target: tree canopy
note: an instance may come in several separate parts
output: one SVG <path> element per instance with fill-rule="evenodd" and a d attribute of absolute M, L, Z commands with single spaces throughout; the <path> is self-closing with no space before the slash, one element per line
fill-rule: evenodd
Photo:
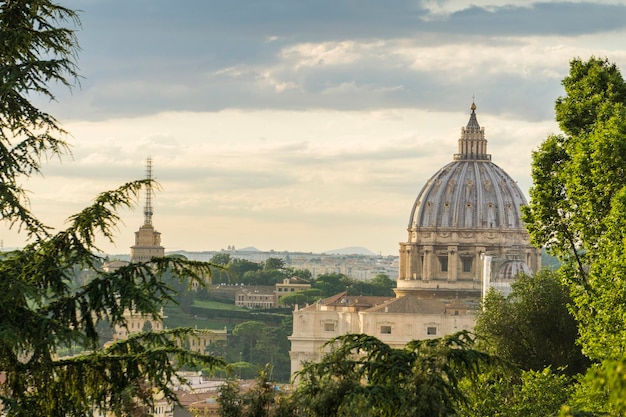
<path fill-rule="evenodd" d="M 566 95 L 558 99 L 555 106 L 556 117 L 563 134 L 549 136 L 533 154 L 532 170 L 533 186 L 530 191 L 531 202 L 524 210 L 524 220 L 535 244 L 544 246 L 564 264 L 559 271 L 560 278 L 568 284 L 573 302 L 570 310 L 579 324 L 579 342 L 585 355 L 601 364 L 589 372 L 594 382 L 581 391 L 583 400 L 578 402 L 595 407 L 594 412 L 608 412 L 614 415 L 623 415 L 625 409 L 623 403 L 614 401 L 626 393 L 622 384 L 624 373 L 623 360 L 626 349 L 626 321 L 623 316 L 626 294 L 626 181 L 626 84 L 618 68 L 606 59 L 592 57 L 586 61 L 575 59 L 570 62 L 570 73 L 563 81 Z"/>
<path fill-rule="evenodd" d="M 521 275 L 512 285 L 512 292 L 507 297 L 494 290 L 489 292 L 483 302 L 483 308 L 478 314 L 474 331 L 479 338 L 479 346 L 492 354 L 525 370 L 531 370 L 539 372 L 548 367 L 558 372 L 564 372 L 573 375 L 584 372 L 590 364 L 577 345 L 578 333 L 577 322 L 567 309 L 571 302 L 568 288 L 562 284 L 557 274 L 553 271 L 545 269 L 531 276 Z"/>
<path fill-rule="evenodd" d="M 565 134 L 549 136 L 532 155 L 533 159 L 531 168 L 533 184 L 530 190 L 530 201 L 528 206 L 523 207 L 523 215 L 534 244 L 546 247 L 551 254 L 557 257 L 571 269 L 569 279 L 579 285 L 587 286 L 587 266 L 597 259 L 599 241 L 609 228 L 607 221 L 614 197 L 626 186 L 626 143 L 623 139 L 626 133 L 626 85 L 618 69 L 605 59 L 592 58 L 585 62 L 575 58 L 570 64 L 570 75 L 562 81 L 568 95 L 557 99 L 556 106 L 557 121 Z"/>
<path fill-rule="evenodd" d="M 423 340 L 414 340 L 401 349 L 394 349 L 372 336 L 361 334 L 347 334 L 331 340 L 327 345 L 333 349 L 318 363 L 307 363 L 299 374 L 300 382 L 291 399 L 291 406 L 309 416 L 430 416 L 454 416 L 458 406 L 466 398 L 458 388 L 461 377 L 474 378 L 483 365 L 493 363 L 490 356 L 473 349 L 473 339 L 467 332 L 461 332 L 441 339 Z"/>
<path fill-rule="evenodd" d="M 62 139 L 66 133 L 54 117 L 34 105 L 30 100 L 39 94 L 54 101 L 50 84 L 72 86 L 78 78 L 75 60 L 78 49 L 74 29 L 79 23 L 77 13 L 47 0 L 30 1 L 16 0 L 0 4 L 0 119 L 0 214 L 5 222 L 26 234 L 29 243 L 22 249 L 4 253 L 0 258 L 0 368 L 6 378 L 0 386 L 0 402 L 3 416 L 85 416 L 99 410 L 121 416 L 147 413 L 154 404 L 153 392 L 158 391 L 171 401 L 177 397 L 172 389 L 177 370 L 183 366 L 216 367 L 222 363 L 213 357 L 189 352 L 181 347 L 181 343 L 193 330 L 182 329 L 132 334 L 125 340 L 118 340 L 104 346 L 100 344 L 101 327 L 126 326 L 126 311 L 157 319 L 164 303 L 174 300 L 175 290 L 162 278 L 167 270 L 189 283 L 194 281 L 201 285 L 211 272 L 208 264 L 173 258 L 158 258 L 146 263 L 133 263 L 111 272 L 102 269 L 96 241 L 101 238 L 113 240 L 121 209 L 132 207 L 147 180 L 128 182 L 117 189 L 100 193 L 90 206 L 68 217 L 66 229 L 57 231 L 47 226 L 30 211 L 26 194 L 20 182 L 42 170 L 41 161 L 51 157 L 61 157 L 69 153 L 69 145 Z M 76 270 L 90 271 L 81 282 L 75 279 Z M 61 357 L 60 352 L 68 347 L 78 354 Z"/>

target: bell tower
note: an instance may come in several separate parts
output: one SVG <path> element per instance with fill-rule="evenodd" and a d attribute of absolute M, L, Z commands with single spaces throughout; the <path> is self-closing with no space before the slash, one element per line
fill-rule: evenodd
<path fill-rule="evenodd" d="M 144 209 L 144 223 L 135 234 L 135 244 L 130 249 L 130 256 L 131 262 L 147 262 L 154 257 L 164 257 L 164 248 L 161 244 L 161 234 L 154 229 L 152 222 L 153 211 L 152 202 L 153 191 L 152 184 L 152 160 L 149 156 L 146 161 L 146 178 L 148 182 L 146 186 L 146 197 Z"/>

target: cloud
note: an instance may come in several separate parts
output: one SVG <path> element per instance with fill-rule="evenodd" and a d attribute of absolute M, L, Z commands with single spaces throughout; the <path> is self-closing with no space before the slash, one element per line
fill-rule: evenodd
<path fill-rule="evenodd" d="M 622 46 L 607 39 L 616 39 L 615 32 L 624 31 L 626 2 L 568 2 L 476 1 L 470 6 L 460 1 L 393 2 L 383 5 L 373 1 L 362 1 L 357 8 L 349 1 L 291 2 L 280 0 L 265 0 L 251 3 L 187 0 L 184 7 L 163 0 L 139 1 L 105 0 L 79 4 L 84 25 L 78 36 L 83 47 L 80 58 L 82 88 L 70 96 L 61 91 L 58 97 L 63 106 L 51 106 L 61 118 L 100 120 L 113 117 L 136 116 L 172 111 L 217 111 L 230 108 L 253 109 L 310 109 L 319 108 L 349 110 L 408 107 L 441 110 L 451 107 L 452 101 L 440 98 L 475 94 L 488 101 L 502 101 L 503 95 L 513 98 L 501 106 L 534 121 L 550 117 L 551 105 L 543 107 L 539 103 L 551 103 L 560 92 L 559 81 L 567 71 L 567 62 L 574 56 L 601 55 L 626 64 Z M 598 41 L 606 33 L 606 42 Z"/>
<path fill-rule="evenodd" d="M 33 207 L 49 223 L 60 226 L 66 216 L 86 206 L 98 192 L 145 176 L 144 158 L 153 156 L 155 178 L 163 185 L 155 200 L 155 223 L 167 248 L 201 249 L 252 245 L 262 248 L 323 250 L 333 247 L 359 245 L 388 254 L 397 254 L 397 242 L 405 238 L 405 227 L 414 200 L 426 180 L 453 157 L 460 129 L 467 121 L 471 100 L 475 97 L 480 125 L 486 128 L 492 158 L 527 190 L 530 185 L 530 152 L 554 129 L 553 102 L 563 92 L 560 83 L 572 57 L 606 56 L 619 66 L 626 66 L 624 47 L 626 1 L 603 2 L 495 0 L 455 1 L 370 1 L 322 0 L 314 2 L 263 0 L 253 2 L 190 0 L 180 3 L 163 0 L 67 0 L 63 5 L 82 9 L 80 72 L 85 77 L 71 94 L 59 89 L 56 102 L 37 103 L 61 120 L 72 136 L 74 158 L 61 164 L 54 161 L 44 168 L 45 179 L 32 178 L 26 184 L 33 192 Z M 118 246 L 126 251 L 142 218 L 141 209 L 124 213 Z"/>

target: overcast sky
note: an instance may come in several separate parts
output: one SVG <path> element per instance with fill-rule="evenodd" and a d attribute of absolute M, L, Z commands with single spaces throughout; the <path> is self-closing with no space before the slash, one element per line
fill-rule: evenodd
<path fill-rule="evenodd" d="M 557 132 L 553 107 L 572 58 L 606 57 L 626 70 L 626 1 L 434 0 L 226 0 L 60 0 L 63 5 L 80 10 L 82 25 L 77 34 L 82 49 L 78 59 L 82 81 L 70 92 L 58 89 L 56 103 L 40 103 L 70 131 L 73 157 L 44 166 L 44 178 L 33 178 L 25 184 L 32 193 L 32 209 L 48 224 L 62 228 L 64 219 L 88 205 L 97 193 L 145 176 L 145 159 L 153 157 L 153 174 L 162 187 L 153 200 L 153 222 L 167 251 L 254 247 L 263 250 L 320 252 L 350 246 L 362 246 L 382 255 L 398 255 L 398 242 L 405 241 L 411 207 L 424 183 L 456 153 L 461 127 L 467 124 L 474 96 L 479 124 L 485 128 L 492 160 L 515 178 L 525 193 L 530 186 L 530 154 L 548 134 Z M 109 254 L 127 253 L 143 220 L 143 196 L 134 211 L 124 211 L 115 244 L 99 241 L 101 248 Z M 24 245 L 21 236 L 6 230 L 1 240 L 5 248 Z"/>

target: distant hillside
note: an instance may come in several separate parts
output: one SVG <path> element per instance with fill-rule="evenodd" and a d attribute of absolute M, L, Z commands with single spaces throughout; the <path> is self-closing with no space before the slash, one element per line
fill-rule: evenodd
<path fill-rule="evenodd" d="M 323 252 L 326 254 L 349 255 L 359 255 L 376 256 L 377 254 L 363 247 L 345 247 L 347 248 L 336 249 Z"/>
<path fill-rule="evenodd" d="M 246 248 L 241 248 L 236 250 L 236 251 L 241 252 L 260 252 L 257 248 L 253 247 L 244 247 Z"/>

